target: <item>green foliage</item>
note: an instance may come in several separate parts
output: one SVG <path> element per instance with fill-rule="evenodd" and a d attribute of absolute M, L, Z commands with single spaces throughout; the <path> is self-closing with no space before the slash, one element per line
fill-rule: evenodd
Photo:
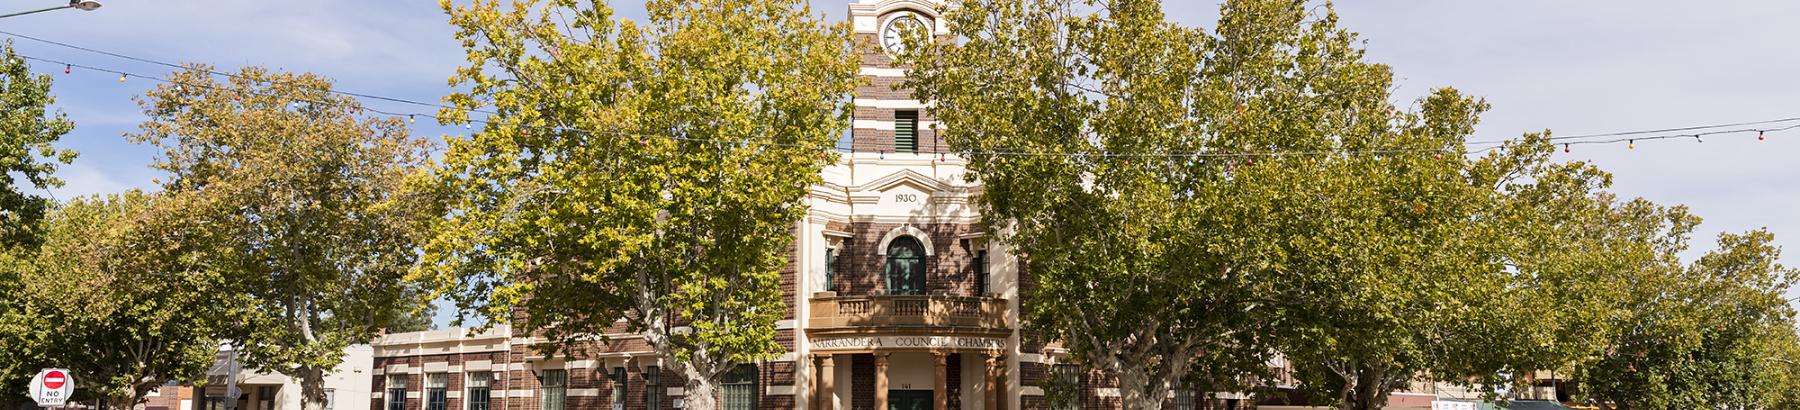
<path fill-rule="evenodd" d="M 1391 390 L 1421 377 L 1493 388 L 1509 381 L 1499 376 L 1564 364 L 1598 344 L 1591 331 L 1613 311 L 1597 304 L 1617 292 L 1586 269 L 1612 239 L 1589 222 L 1602 220 L 1607 206 L 1590 198 L 1610 177 L 1587 165 L 1551 163 L 1547 135 L 1533 135 L 1476 158 L 1463 147 L 1487 104 L 1446 88 L 1420 100 L 1415 112 L 1392 106 L 1390 69 L 1364 60 L 1354 35 L 1338 27 L 1332 8 L 1275 0 L 1228 0 L 1213 32 L 1167 23 L 1158 0 L 966 1 L 948 10 L 953 42 L 914 42 L 909 81 L 947 127 L 947 140 L 970 161 L 970 177 L 986 184 L 979 201 L 992 231 L 1014 244 L 1040 286 L 1029 293 L 1027 323 L 1061 338 L 1079 361 L 1119 376 L 1126 408 L 1158 408 L 1167 390 L 1183 384 L 1205 391 L 1241 389 L 1234 382 L 1266 371 L 1262 364 L 1277 350 L 1299 366 L 1302 387 L 1327 401 L 1354 408 L 1380 407 Z M 1550 314 L 1555 325 L 1539 326 L 1537 312 L 1571 307 L 1594 309 Z M 1056 155 L 1003 155 L 1012 150 Z"/>
<path fill-rule="evenodd" d="M 246 367 L 282 372 L 300 379 L 305 406 L 323 406 L 322 374 L 340 363 L 345 346 L 368 342 L 382 329 L 411 311 L 419 301 L 404 278 L 415 262 L 424 228 L 436 214 L 428 192 L 412 190 L 414 179 L 426 170 L 428 143 L 412 136 L 399 118 L 365 118 L 356 99 L 330 93 L 331 82 L 316 75 L 272 72 L 258 68 L 241 69 L 222 82 L 207 73 L 209 67 L 197 66 L 171 74 L 169 84 L 160 85 L 138 100 L 148 119 L 130 139 L 163 149 L 154 166 L 171 176 L 161 184 L 165 195 L 182 204 L 186 222 L 197 229 L 188 242 L 208 256 L 206 271 L 220 280 L 223 306 L 231 320 L 221 336 L 242 352 Z"/>
<path fill-rule="evenodd" d="M 68 164 L 77 156 L 74 150 L 54 148 L 53 144 L 62 136 L 73 129 L 74 123 L 59 112 L 51 113 L 49 107 L 56 99 L 50 93 L 52 79 L 50 75 L 32 74 L 25 60 L 15 55 L 9 39 L 0 50 L 0 247 L 35 244 L 39 233 L 34 230 L 50 205 L 49 199 L 22 191 L 28 188 L 49 188 L 61 186 L 62 182 L 52 175 L 59 164 Z M 24 177 L 26 185 L 20 184 L 19 177 Z"/>
<path fill-rule="evenodd" d="M 1643 266 L 1623 304 L 1628 313 L 1613 323 L 1608 346 L 1592 361 L 1579 368 L 1581 387 L 1587 397 L 1606 409 L 1789 408 L 1793 404 L 1795 343 L 1794 312 L 1784 296 L 1794 283 L 1796 271 L 1776 263 L 1780 254 L 1768 232 L 1759 230 L 1741 234 L 1722 234 L 1717 248 L 1684 267 L 1667 255 Z M 1692 230 L 1693 223 L 1678 223 L 1668 229 L 1682 239 Z M 1664 249 L 1672 254 L 1680 248 Z"/>
<path fill-rule="evenodd" d="M 415 332 L 438 329 L 435 323 L 435 307 L 429 301 L 422 301 L 417 307 L 397 317 L 395 321 L 385 328 L 386 333 Z"/>
<path fill-rule="evenodd" d="M 42 344 L 36 347 L 38 367 L 69 367 L 87 393 L 109 399 L 114 406 L 134 406 L 148 391 L 171 381 L 203 383 L 217 346 L 216 334 L 226 320 L 216 302 L 217 277 L 206 272 L 207 257 L 186 241 L 183 213 L 177 204 L 135 190 L 123 194 L 75 199 L 57 209 L 46 222 L 44 243 L 22 266 L 22 296 L 31 305 L 20 313 L 36 317 Z"/>
<path fill-rule="evenodd" d="M 738 363 L 779 353 L 774 325 L 784 314 L 778 273 L 792 239 L 793 224 L 806 212 L 801 198 L 835 156 L 825 154 L 847 123 L 849 93 L 855 85 L 856 61 L 850 54 L 848 25 L 824 25 L 800 0 L 650 1 L 648 25 L 616 19 L 604 2 L 540 1 L 515 2 L 479 1 L 460 7 L 444 2 L 470 59 L 451 81 L 473 90 L 446 98 L 459 108 L 443 113 L 458 120 L 480 106 L 492 105 L 496 113 L 476 135 L 452 139 L 442 168 L 450 216 L 427 249 L 428 269 L 421 273 L 468 312 L 500 320 L 520 316 L 512 327 L 550 340 L 542 348 L 554 353 L 565 342 L 595 337 L 621 318 L 671 362 L 669 369 L 689 369 L 688 380 L 712 381 Z M 700 405 L 690 385 L 690 406 Z"/>

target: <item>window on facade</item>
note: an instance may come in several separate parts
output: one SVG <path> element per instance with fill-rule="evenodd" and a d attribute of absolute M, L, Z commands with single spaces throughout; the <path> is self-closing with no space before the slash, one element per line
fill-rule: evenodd
<path fill-rule="evenodd" d="M 622 408 L 622 404 L 626 400 L 628 392 L 628 381 L 625 367 L 613 367 L 611 378 L 612 382 L 612 393 L 611 398 L 616 408 Z"/>
<path fill-rule="evenodd" d="M 259 400 L 257 408 L 264 410 L 273 410 L 278 386 L 258 386 L 258 394 Z"/>
<path fill-rule="evenodd" d="M 723 397 L 722 410 L 756 410 L 758 399 L 757 388 L 758 384 L 757 375 L 757 366 L 750 364 L 741 364 L 724 376 L 722 381 L 723 389 Z"/>
<path fill-rule="evenodd" d="M 981 250 L 976 252 L 974 261 L 975 269 L 975 292 L 976 296 L 986 296 L 989 292 L 989 264 L 986 250 Z"/>
<path fill-rule="evenodd" d="M 490 408 L 491 396 L 491 388 L 493 375 L 489 372 L 477 372 L 468 374 L 465 403 L 466 403 L 466 410 L 487 410 Z"/>
<path fill-rule="evenodd" d="M 324 410 L 335 410 L 335 389 L 325 389 L 325 393 Z"/>
<path fill-rule="evenodd" d="M 405 404 L 407 393 L 407 380 L 405 374 L 396 374 L 394 375 L 389 375 L 385 385 L 387 390 L 386 394 L 387 410 L 405 410 Z"/>
<path fill-rule="evenodd" d="M 925 284 L 924 259 L 924 249 L 918 240 L 909 236 L 902 236 L 893 240 L 890 244 L 887 252 L 886 273 L 887 288 L 890 295 L 920 295 L 924 293 Z"/>
<path fill-rule="evenodd" d="M 545 369 L 540 376 L 540 385 L 541 399 L 540 410 L 563 410 L 566 399 L 566 371 L 562 369 Z"/>
<path fill-rule="evenodd" d="M 447 383 L 448 375 L 444 373 L 432 373 L 426 375 L 425 384 L 425 390 L 426 410 L 446 410 L 447 400 Z"/>
<path fill-rule="evenodd" d="M 825 274 L 824 283 L 824 291 L 835 291 L 835 282 L 834 284 L 836 251 L 835 249 L 828 248 L 825 250 L 824 265 Z"/>
<path fill-rule="evenodd" d="M 1081 408 L 1080 369 L 1077 365 L 1069 364 L 1057 364 L 1051 367 L 1052 387 L 1062 393 L 1058 398 L 1060 402 L 1054 403 L 1056 410 L 1076 410 Z"/>
<path fill-rule="evenodd" d="M 894 144 L 896 153 L 916 153 L 918 146 L 918 130 L 919 116 L 918 111 L 910 110 L 900 110 L 895 112 L 895 139 Z"/>
<path fill-rule="evenodd" d="M 652 365 L 644 371 L 643 376 L 645 380 L 646 386 L 644 394 L 647 409 L 660 409 L 661 397 L 663 396 L 662 387 L 660 380 L 660 369 Z"/>
<path fill-rule="evenodd" d="M 1197 410 L 1197 406 L 1194 391 L 1191 389 L 1183 387 L 1175 390 L 1175 396 L 1173 402 L 1175 410 Z"/>

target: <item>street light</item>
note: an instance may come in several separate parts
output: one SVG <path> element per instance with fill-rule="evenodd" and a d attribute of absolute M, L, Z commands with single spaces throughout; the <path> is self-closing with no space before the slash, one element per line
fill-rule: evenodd
<path fill-rule="evenodd" d="M 15 13 L 0 15 L 0 18 L 19 16 L 44 12 L 71 8 L 86 11 L 92 11 L 99 8 L 103 5 L 95 0 L 70 0 L 68 5 Z"/>

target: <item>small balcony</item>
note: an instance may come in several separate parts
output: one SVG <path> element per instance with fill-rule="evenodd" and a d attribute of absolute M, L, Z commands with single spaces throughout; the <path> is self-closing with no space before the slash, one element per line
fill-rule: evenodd
<path fill-rule="evenodd" d="M 807 326 L 815 330 L 833 331 L 841 330 L 847 333 L 866 333 L 873 330 L 919 330 L 934 333 L 958 333 L 973 332 L 982 333 L 1007 330 L 1006 319 L 1007 300 L 1002 298 L 934 295 L 903 296 L 897 295 L 837 296 L 831 292 L 820 292 L 810 300 L 811 315 Z"/>

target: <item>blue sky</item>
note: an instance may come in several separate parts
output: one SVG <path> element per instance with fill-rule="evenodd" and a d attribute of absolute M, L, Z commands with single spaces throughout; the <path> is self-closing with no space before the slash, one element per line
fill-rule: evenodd
<path fill-rule="evenodd" d="M 1344 26 L 1361 33 L 1373 60 L 1393 65 L 1400 81 L 1396 94 L 1407 100 L 1444 85 L 1486 98 L 1495 107 L 1485 118 L 1476 139 L 1497 139 L 1545 129 L 1568 135 L 1800 117 L 1800 53 L 1791 52 L 1800 30 L 1791 18 L 1800 14 L 1800 2 L 1771 0 L 1726 2 L 1598 0 L 1521 0 L 1502 2 L 1387 0 L 1357 0 L 1338 6 Z M 448 91 L 446 80 L 463 56 L 435 1 L 308 0 L 304 1 L 111 0 L 94 13 L 66 10 L 0 20 L 0 30 L 167 61 L 210 63 L 228 69 L 250 64 L 335 77 L 342 89 L 433 102 Z M 1800 206 L 1800 129 L 1757 141 L 1754 135 L 1720 136 L 1694 141 L 1642 143 L 1629 152 L 1624 146 L 1577 146 L 1562 158 L 1593 161 L 1614 174 L 1617 194 L 1688 205 L 1705 219 L 1694 245 L 1707 249 L 1715 233 L 1769 227 L 1785 245 L 1800 237 L 1800 224 L 1792 215 Z M 82 152 L 75 164 L 58 172 L 69 184 L 52 192 L 59 198 L 153 186 L 157 173 L 147 167 L 155 151 L 131 144 L 120 136 L 144 119 L 132 98 L 150 87 L 151 81 L 134 77 L 121 85 L 116 75 L 79 70 L 65 76 L 60 66 L 38 63 L 34 70 L 55 75 L 58 104 L 78 125 L 62 144 Z M 14 47 L 26 55 L 155 75 L 168 69 L 21 40 Z M 1170 16 L 1187 24 L 1211 26 L 1217 15 L 1217 0 L 1169 1 Z M 847 0 L 812 0 L 816 10 L 835 20 L 844 18 Z M 8 0 L 0 12 L 54 6 L 59 0 Z M 613 4 L 628 18 L 642 17 L 642 1 L 617 1 Z M 429 109 L 369 101 L 373 108 L 424 113 Z M 430 135 L 460 132 L 462 128 L 428 126 L 422 120 L 418 131 Z"/>

